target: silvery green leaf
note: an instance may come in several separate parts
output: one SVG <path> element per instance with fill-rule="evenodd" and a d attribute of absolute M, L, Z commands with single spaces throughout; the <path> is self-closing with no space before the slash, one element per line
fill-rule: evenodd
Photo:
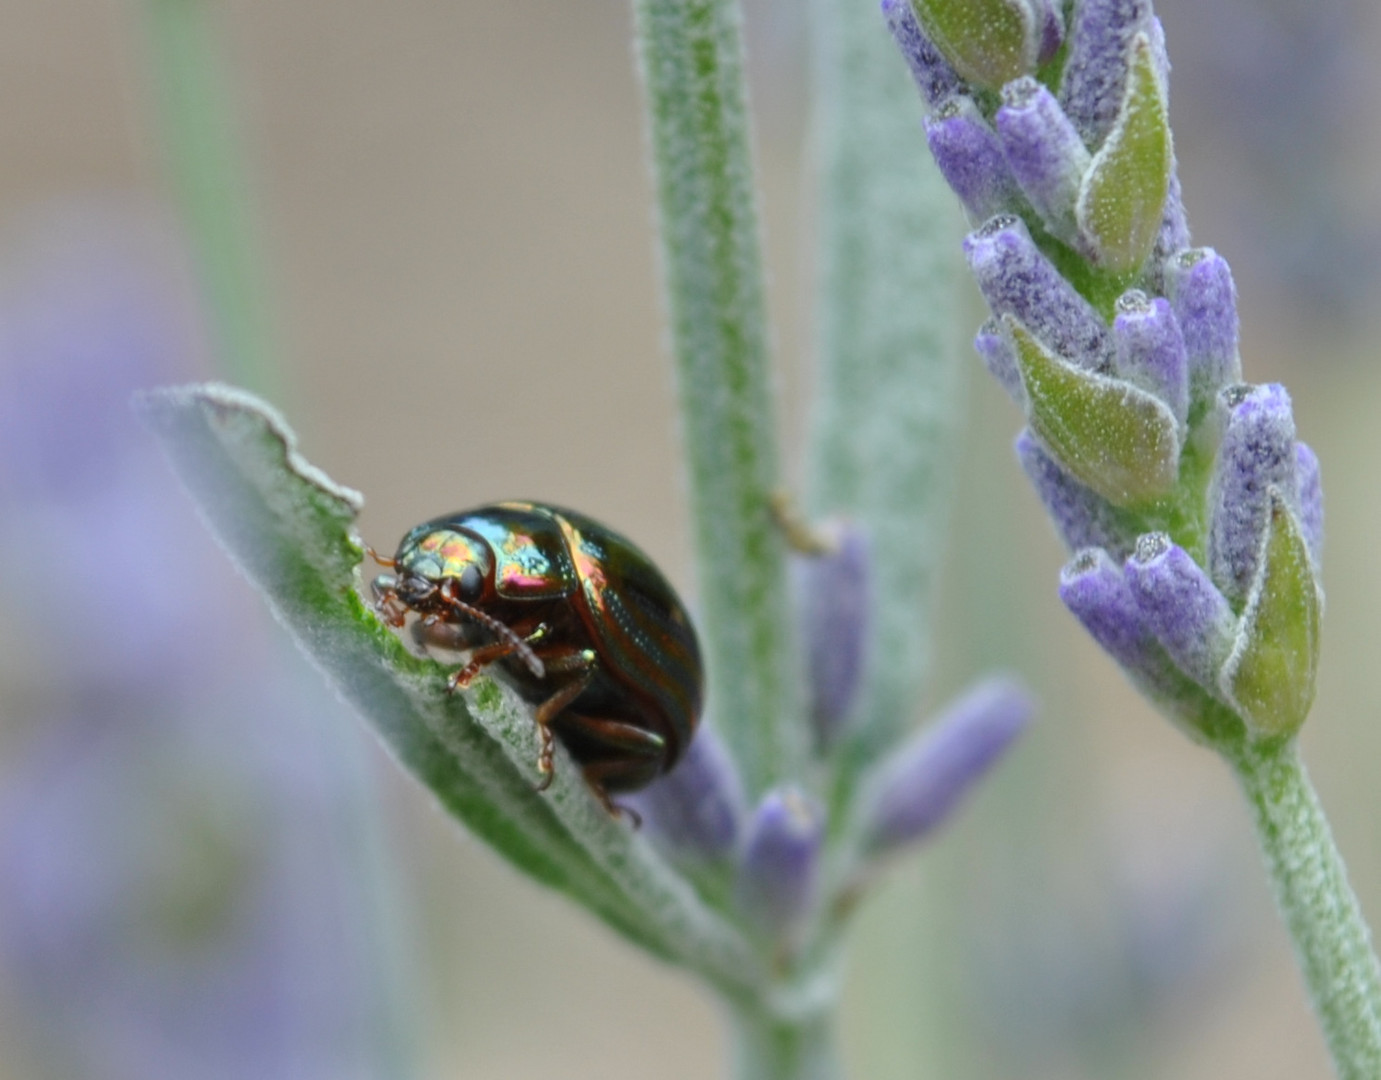
<path fill-rule="evenodd" d="M 660 957 L 687 964 L 721 986 L 741 988 L 757 978 L 755 962 L 736 928 L 702 902 L 692 889 L 625 820 L 609 815 L 592 795 L 574 764 L 559 753 L 555 781 L 547 793 L 536 793 L 538 740 L 530 707 L 503 684 L 482 676 L 466 692 L 447 693 L 445 667 L 413 655 L 359 596 L 357 572 L 364 551 L 352 528 L 362 496 L 336 484 L 300 456 L 288 426 L 272 408 L 245 392 L 215 384 L 157 390 L 139 396 L 136 407 L 154 431 L 207 523 L 238 566 L 262 592 L 276 615 L 345 700 L 371 724 L 393 754 L 452 814 L 522 870 L 577 900 L 627 937 Z"/>

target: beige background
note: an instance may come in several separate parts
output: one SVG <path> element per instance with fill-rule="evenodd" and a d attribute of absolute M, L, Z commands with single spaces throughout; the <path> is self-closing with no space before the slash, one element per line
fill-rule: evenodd
<path fill-rule="evenodd" d="M 367 495 L 362 531 L 383 548 L 415 520 L 505 495 L 561 501 L 619 525 L 691 588 L 668 365 L 661 351 L 648 195 L 625 4 L 617 0 L 391 0 L 227 0 L 222 10 L 288 367 L 283 398 L 310 458 Z M 992 663 L 1026 673 L 1045 698 L 1043 717 L 1012 764 L 923 859 L 904 866 L 864 914 L 846 1000 L 844 1046 L 855 1077 L 1114 1076 L 1320 1080 L 1329 1074 L 1226 771 L 1145 709 L 1057 606 L 1052 586 L 1061 555 L 1009 455 L 1018 416 L 991 386 L 975 378 L 960 524 L 967 536 L 948 578 L 940 695 Z M 691 1078 L 718 1075 L 723 1053 L 714 1007 L 694 988 L 522 879 L 432 811 L 409 783 L 380 766 L 417 906 L 415 945 L 427 994 L 429 1076 L 510 1080 L 520 1077 Z M 1380 375 L 1373 348 L 1378 322 L 1282 323 L 1256 268 L 1233 262 L 1243 294 L 1244 354 L 1251 379 L 1289 381 L 1301 432 L 1322 454 L 1329 498 L 1328 619 L 1321 689 L 1305 748 L 1368 912 L 1381 919 L 1381 676 L 1372 642 L 1381 589 L 1377 558 Z M 56 199 L 114 191 L 153 202 L 165 195 L 141 74 L 137 6 L 106 0 L 0 1 L 0 224 L 19 225 Z M 1229 917 L 1213 924 L 1226 958 L 1132 1018 L 1112 1053 L 1126 1071 L 1092 1068 L 1098 1052 L 1043 1048 L 1018 1064 L 1028 1022 L 998 990 L 1060 975 L 1057 931 L 1022 955 L 986 919 L 1082 924 L 1098 938 L 1121 897 L 1160 911 L 1207 874 L 1228 894 Z M 787 437 L 800 429 L 805 259 L 798 242 L 802 86 L 794 4 L 751 3 L 760 150 Z M 1348 214 L 1376 225 L 1378 128 L 1375 110 L 1328 117 L 1351 128 Z M 1214 243 L 1212 208 L 1232 204 L 1231 187 L 1192 157 L 1214 149 L 1180 142 L 1185 188 L 1198 240 Z M 1375 13 L 1358 31 L 1366 56 L 1379 49 Z M 982 954 L 986 997 L 963 987 Z M 1194 102 L 1176 97 L 1175 117 L 1192 115 Z"/>

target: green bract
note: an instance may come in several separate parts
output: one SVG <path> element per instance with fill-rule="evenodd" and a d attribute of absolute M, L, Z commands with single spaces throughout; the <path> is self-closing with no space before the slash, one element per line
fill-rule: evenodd
<path fill-rule="evenodd" d="M 1026 0 L 911 0 L 918 20 L 926 33 L 945 54 L 961 76 L 980 86 L 995 89 L 1035 68 L 1039 43 L 1039 30 L 1034 11 Z"/>
<path fill-rule="evenodd" d="M 1004 316 L 1004 325 L 1013 342 L 1027 399 L 1027 415 L 1032 428 L 1074 477 L 1117 507 L 1149 503 L 1169 493 L 1178 478 L 1179 448 L 1178 425 L 1170 409 L 1157 398 L 1132 384 L 1078 368 L 1054 356 L 1011 316 Z"/>
<path fill-rule="evenodd" d="M 1263 739 L 1293 736 L 1305 721 L 1314 698 L 1322 602 L 1309 554 L 1298 524 L 1278 491 L 1271 489 L 1271 521 L 1265 545 L 1265 553 L 1244 614 L 1238 644 L 1224 668 L 1222 685 L 1255 735 Z"/>
<path fill-rule="evenodd" d="M 1115 124 L 1086 173 L 1076 209 L 1080 233 L 1099 266 L 1115 274 L 1139 270 L 1151 250 L 1159 230 L 1173 166 L 1173 154 L 1165 90 L 1155 66 L 1149 39 L 1142 33 L 1135 39 L 1126 90 Z"/>

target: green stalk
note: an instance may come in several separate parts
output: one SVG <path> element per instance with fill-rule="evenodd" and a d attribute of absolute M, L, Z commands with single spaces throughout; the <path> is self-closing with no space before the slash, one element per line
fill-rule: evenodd
<path fill-rule="evenodd" d="M 191 237 L 203 294 L 207 297 L 218 368 L 237 384 L 272 397 L 280 388 L 279 371 L 250 195 L 236 133 L 236 123 L 209 6 L 204 0 L 147 0 L 146 11 L 150 62 L 160 121 L 160 137 L 186 228 Z"/>
<path fill-rule="evenodd" d="M 780 486 L 762 268 L 745 99 L 740 13 L 736 0 L 634 0 L 635 34 L 642 76 L 660 223 L 662 266 L 686 445 L 712 715 L 735 755 L 750 794 L 756 795 L 786 777 L 799 775 L 806 751 L 798 685 L 794 675 L 783 539 L 770 516 L 769 496 Z"/>
<path fill-rule="evenodd" d="M 961 215 L 921 136 L 922 104 L 874 1 L 866 0 L 811 0 L 814 173 L 818 208 L 816 313 L 817 391 L 812 420 L 808 507 L 815 516 L 844 515 L 869 532 L 875 590 L 866 688 L 856 719 L 854 741 L 841 764 L 846 776 L 887 746 L 910 726 L 925 678 L 930 644 L 930 612 L 947 525 L 957 433 L 963 423 L 963 352 L 956 316 L 964 273 L 960 255 Z"/>
<path fill-rule="evenodd" d="M 784 1020 L 752 1008 L 735 1007 L 728 1011 L 732 1036 L 732 1076 L 739 1080 L 840 1080 L 842 1076 L 832 1028 L 832 1014 L 822 1014 L 803 1019 Z"/>
<path fill-rule="evenodd" d="M 1243 747 L 1227 755 L 1249 800 L 1278 905 L 1295 946 L 1298 961 L 1322 1027 L 1340 1080 L 1374 1080 L 1381 1075 L 1381 971 L 1371 945 L 1370 936 L 1321 806 L 1293 742 L 1275 748 Z"/>

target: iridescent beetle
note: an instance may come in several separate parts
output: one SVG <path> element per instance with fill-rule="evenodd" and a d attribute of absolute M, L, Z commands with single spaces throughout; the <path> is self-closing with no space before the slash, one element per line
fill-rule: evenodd
<path fill-rule="evenodd" d="M 428 649 L 470 653 L 467 661 L 450 675 L 451 690 L 464 687 L 486 666 L 497 662 L 525 699 L 535 704 L 542 744 L 538 765 L 544 790 L 553 777 L 553 739 L 559 739 L 582 769 L 586 780 L 609 811 L 616 812 L 610 796 L 642 788 L 675 765 L 694 733 L 702 705 L 703 670 L 696 634 L 680 599 L 646 555 L 618 534 L 582 515 L 543 504 L 517 501 L 493 504 L 439 517 L 415 527 L 402 540 L 393 559 L 373 557 L 394 573 L 377 576 L 372 586 L 378 612 L 391 625 L 402 628 L 409 613 L 420 615 L 411 628 L 416 642 Z"/>

